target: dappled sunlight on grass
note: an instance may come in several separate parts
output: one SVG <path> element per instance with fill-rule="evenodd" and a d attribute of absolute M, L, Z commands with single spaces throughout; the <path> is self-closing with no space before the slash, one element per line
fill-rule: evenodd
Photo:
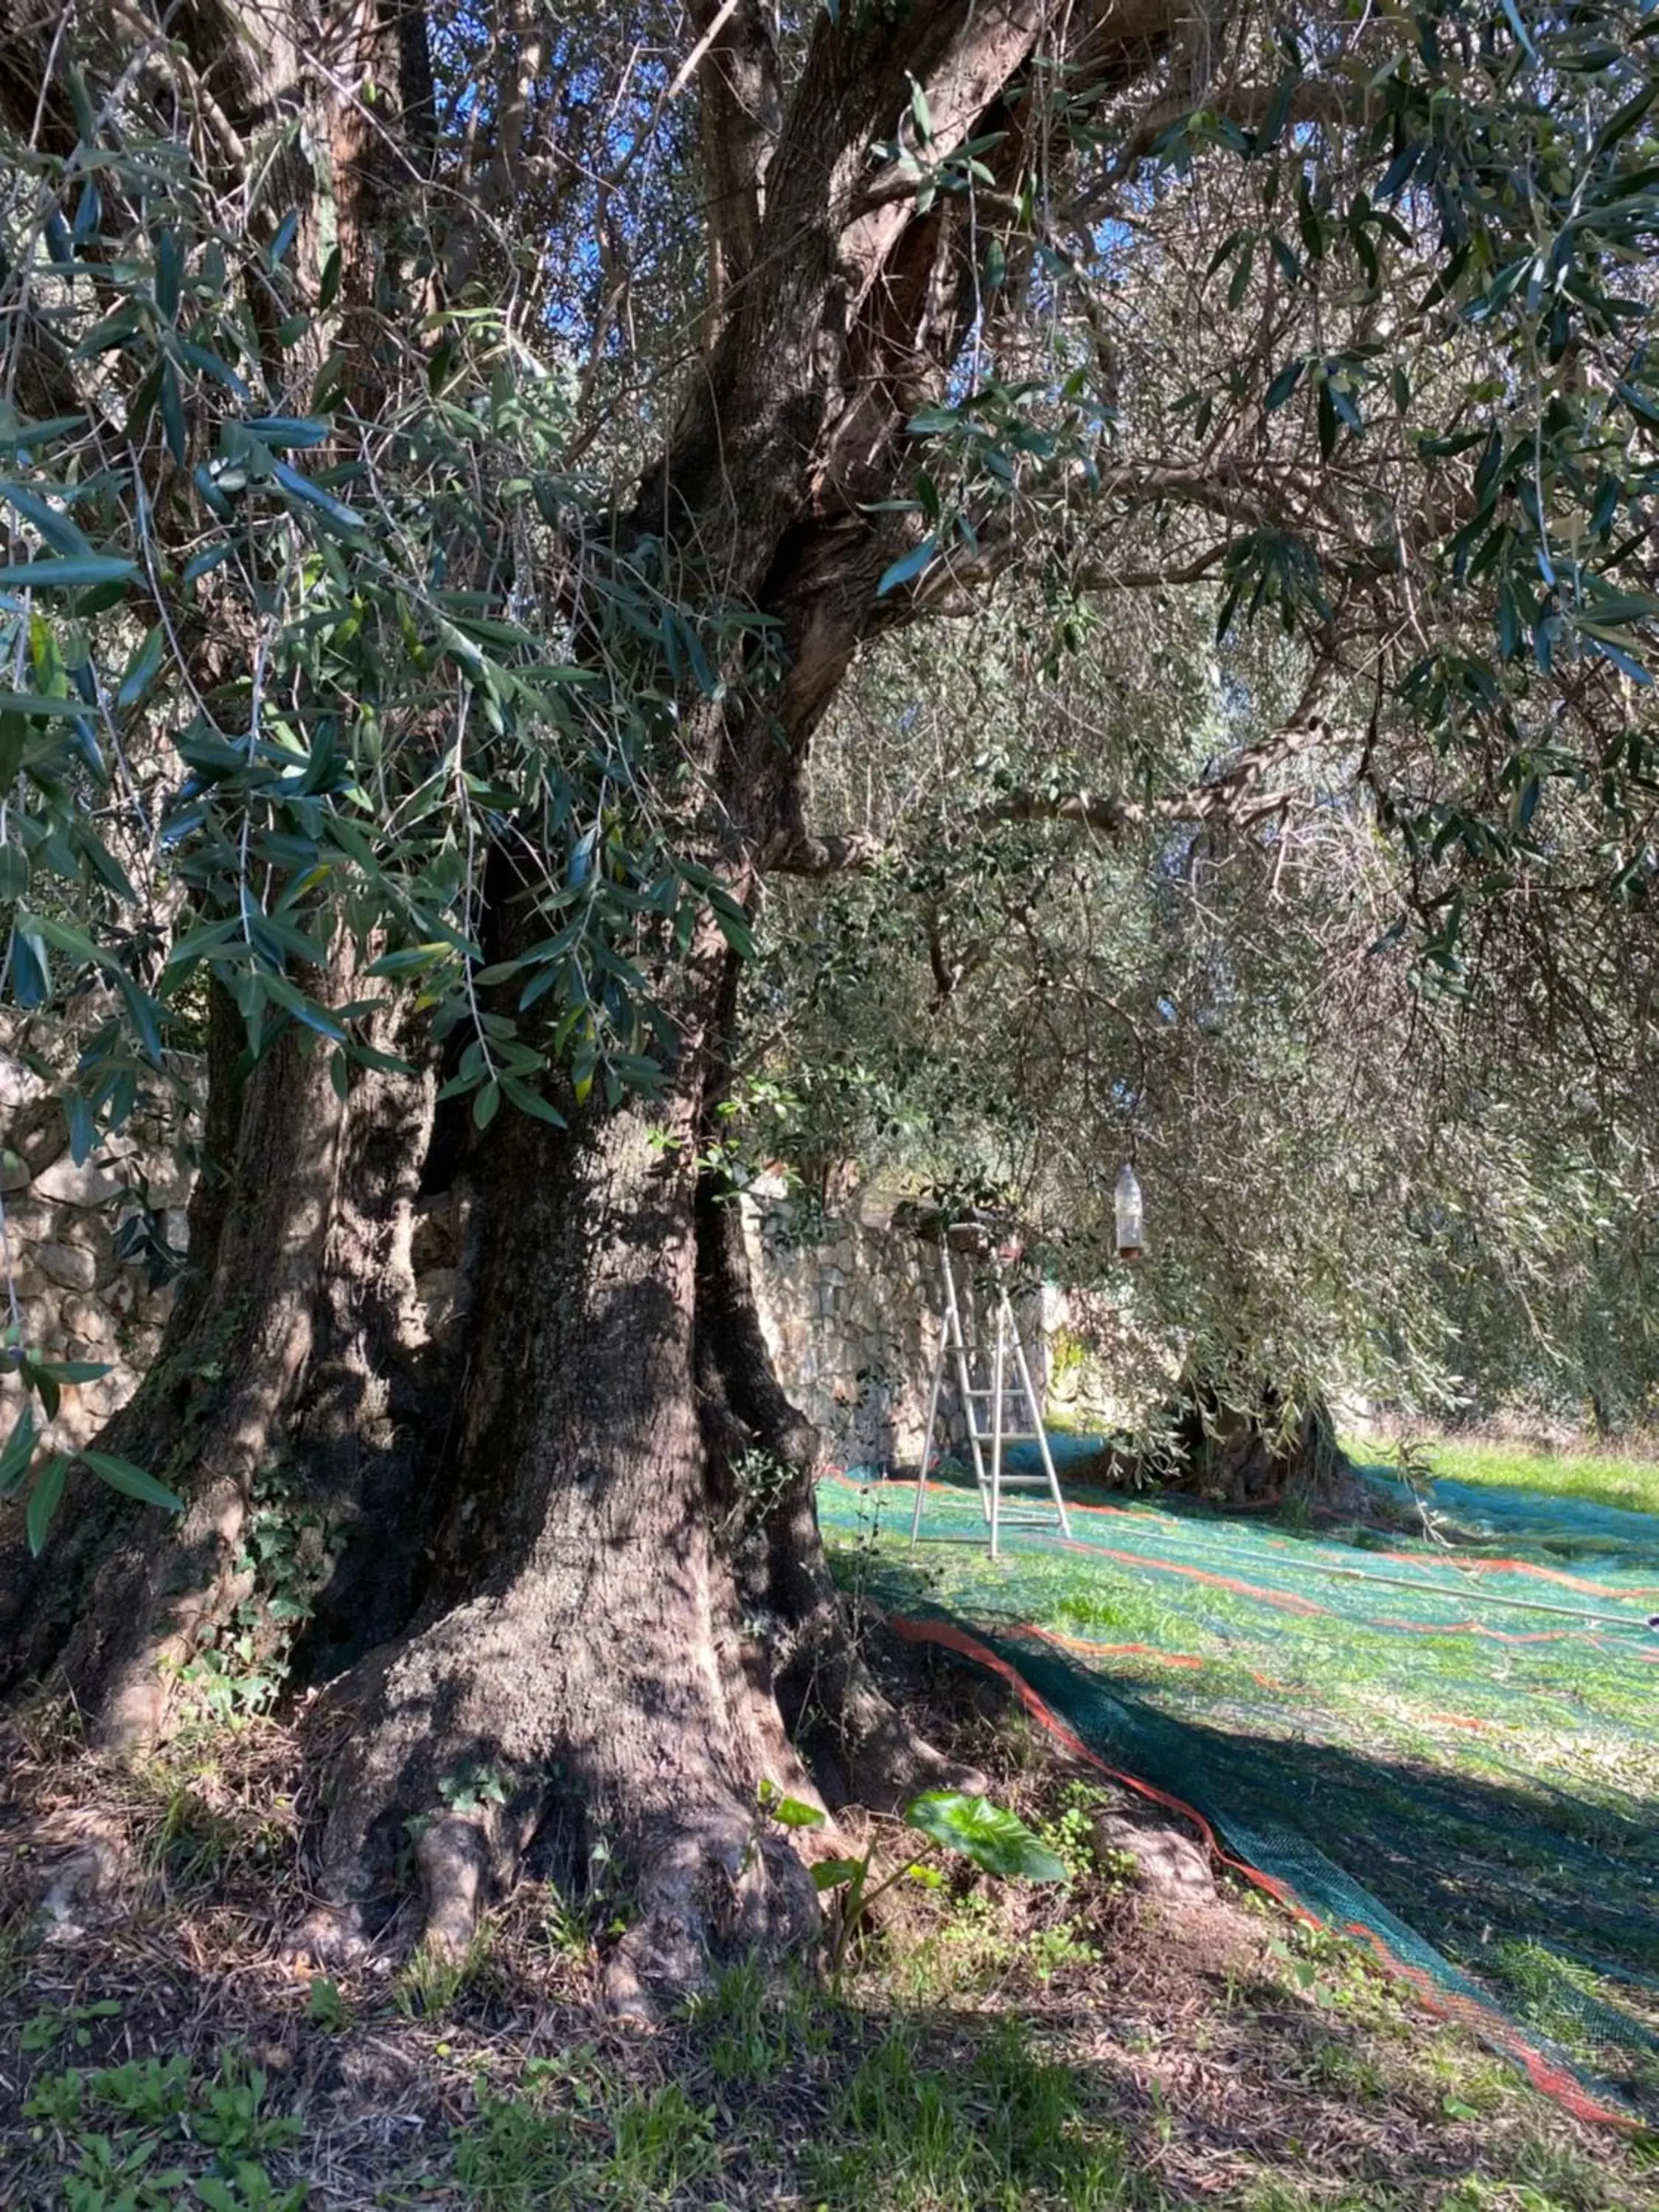
<path fill-rule="evenodd" d="M 1339 1925 L 1362 1924 L 1425 1985 L 1487 2015 L 1500 2042 L 1519 2023 L 1531 2064 L 1547 2041 L 1645 2112 L 1659 2110 L 1659 1947 L 1650 1905 L 1659 1872 L 1658 1641 L 1646 1620 L 1659 1604 L 1659 1525 L 1579 1500 L 1521 1499 L 1489 1525 L 1413 1536 L 1399 1528 L 1312 1529 L 1205 1514 L 1190 1505 L 1074 1496 L 1072 1540 L 1033 1528 L 1009 1534 L 1001 1561 L 988 1559 L 974 1496 L 939 1486 L 925 1523 L 944 1540 L 908 1548 L 908 1484 L 878 1491 L 830 1482 L 820 1505 L 842 1575 L 878 1607 L 921 1620 L 936 1607 L 993 1644 L 1105 1764 L 1199 1809 L 1241 1856 Z M 1459 1497 L 1460 1522 L 1486 1492 Z"/>

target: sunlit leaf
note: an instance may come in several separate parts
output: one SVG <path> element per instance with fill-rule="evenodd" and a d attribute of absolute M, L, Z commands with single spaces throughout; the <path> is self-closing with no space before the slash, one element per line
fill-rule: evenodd
<path fill-rule="evenodd" d="M 1066 1872 L 1064 1863 L 1012 1813 L 985 1797 L 948 1792 L 933 1792 L 915 1799 L 905 1811 L 908 1822 L 936 1842 L 969 1858 L 984 1871 L 1003 1877 L 1045 1882 L 1064 1881 Z"/>
<path fill-rule="evenodd" d="M 38 1434 L 33 1407 L 27 1402 L 20 1408 L 3 1449 L 0 1450 L 0 1497 L 10 1497 L 19 1489 L 31 1464 Z"/>
<path fill-rule="evenodd" d="M 930 533 L 919 544 L 890 565 L 884 571 L 877 585 L 877 597 L 883 597 L 921 574 L 933 558 L 937 550 L 937 539 Z"/>
<path fill-rule="evenodd" d="M 111 1487 L 141 1502 L 173 1511 L 183 1510 L 184 1501 L 179 1495 L 133 1463 L 119 1456 L 87 1446 L 76 1455 Z"/>

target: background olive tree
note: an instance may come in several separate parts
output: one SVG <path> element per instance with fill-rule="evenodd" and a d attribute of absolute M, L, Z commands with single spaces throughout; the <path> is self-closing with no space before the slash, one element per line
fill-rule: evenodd
<path fill-rule="evenodd" d="M 884 858 L 834 893 L 786 891 L 747 988 L 748 1115 L 732 1117 L 751 1166 L 783 1159 L 817 1196 L 848 1176 L 1000 1196 L 1042 1232 L 1044 1262 L 1066 1283 L 1107 1291 L 1166 1353 L 1139 1352 L 1117 1379 L 1153 1419 L 1170 1413 L 1169 1373 L 1182 1363 L 1258 1413 L 1265 1382 L 1286 1426 L 1322 1395 L 1345 1389 L 1426 1419 L 1498 1407 L 1632 1426 L 1649 1417 L 1654 1375 L 1641 1256 L 1653 1195 L 1654 1117 L 1641 1038 L 1653 983 L 1645 932 L 1609 933 L 1599 906 L 1563 899 L 1541 933 L 1549 969 L 1535 972 L 1536 933 L 1482 909 L 1479 957 L 1433 960 L 1413 930 L 1409 858 L 1322 761 L 1297 769 L 1255 820 L 1157 823 L 1115 835 L 999 819 L 1008 786 L 1075 787 L 1079 732 L 1126 786 L 1147 750 L 1179 781 L 1259 740 L 1301 677 L 1278 637 L 1215 646 L 1215 586 L 1149 594 L 1143 623 L 1124 633 L 1075 605 L 1009 594 L 986 620 L 921 632 L 860 672 L 816 750 L 813 781 L 828 809 L 862 816 Z M 1111 1194 L 1120 1164 L 1133 1155 L 1152 1195 L 1153 1249 L 1133 1272 L 1115 1265 Z"/>

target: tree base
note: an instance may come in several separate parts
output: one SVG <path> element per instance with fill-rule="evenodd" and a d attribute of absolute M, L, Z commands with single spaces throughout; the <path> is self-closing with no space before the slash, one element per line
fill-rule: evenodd
<path fill-rule="evenodd" d="M 1264 1513 L 1291 1504 L 1320 1513 L 1363 1516 L 1368 1507 L 1352 1464 L 1340 1449 L 1328 1407 L 1321 1401 L 1308 1408 L 1287 1433 L 1282 1421 L 1282 1406 L 1270 1389 L 1264 1391 L 1258 1411 L 1244 1411 L 1203 1386 L 1188 1384 L 1167 1413 L 1171 1441 L 1155 1452 L 1140 1454 L 1114 1444 L 1081 1471 L 1083 1476 L 1109 1486 L 1166 1490 L 1194 1495 L 1225 1511 Z"/>
<path fill-rule="evenodd" d="M 172 1481 L 187 1502 L 174 1521 L 84 1483 L 65 1500 L 64 1549 L 40 1571 L 21 1553 L 0 1560 L 0 1666 L 65 1685 L 104 1743 L 142 1756 L 209 1684 L 235 1692 L 236 1669 L 286 1674 L 289 1696 L 315 1690 L 301 1727 L 321 1906 L 293 1938 L 297 1950 L 337 1956 L 387 1932 L 454 1957 L 522 1870 L 544 1864 L 568 1895 L 603 1892 L 627 1924 L 607 1970 L 612 2002 L 632 2011 L 673 2000 L 738 1953 L 776 1954 L 815 1943 L 822 1915 L 803 1859 L 760 1809 L 763 1782 L 830 1810 L 856 1799 L 892 1811 L 920 1790 L 974 1779 L 915 1737 L 856 1651 L 818 1540 L 811 1475 L 817 1440 L 781 1392 L 766 1357 L 733 1212 L 694 1172 L 702 1091 L 594 1113 L 579 1135 L 519 1114 L 451 1165 L 466 1195 L 457 1323 L 441 1343 L 411 1328 L 410 1216 L 432 1140 L 434 1079 L 359 1078 L 340 1101 L 320 1057 L 293 1048 L 259 1063 L 215 1143 L 224 1170 L 202 1184 L 195 1278 L 159 1361 L 109 1442 Z M 779 1475 L 746 1496 L 738 1473 L 758 1455 Z M 660 1124 L 678 1115 L 684 1141 L 665 1152 Z"/>

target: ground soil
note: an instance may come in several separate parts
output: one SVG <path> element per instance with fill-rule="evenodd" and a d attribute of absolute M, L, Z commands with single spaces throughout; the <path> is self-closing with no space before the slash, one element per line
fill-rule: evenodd
<path fill-rule="evenodd" d="M 1107 1851 L 1065 1892 L 990 1885 L 966 1874 L 931 1892 L 913 1887 L 855 1952 L 838 1996 L 808 1960 L 772 2019 L 777 2033 L 760 2057 L 731 2035 L 731 1990 L 649 2032 L 619 2026 L 601 2004 L 604 1956 L 625 1899 L 563 1899 L 531 1880 L 496 1902 L 473 1954 L 453 1973 L 400 1957 L 395 1923 L 378 1953 L 325 1983 L 280 1948 L 305 1899 L 294 1736 L 269 1720 L 207 1724 L 139 1770 L 82 1749 L 58 1715 L 15 1732 L 4 1747 L 0 2036 L 0 2204 L 58 2206 L 85 2136 L 27 2106 L 64 2073 L 181 2053 L 204 2083 L 227 2065 L 263 2075 L 265 2107 L 304 2126 L 263 2160 L 270 2178 L 319 2212 L 374 2206 L 672 2205 L 951 2207 L 1124 2204 L 1286 2212 L 1313 2206 L 1544 2211 L 1651 2204 L 1655 2176 L 1639 2145 L 1584 2129 L 1453 2029 L 1425 2017 L 1331 1938 L 1309 1936 L 1270 1903 L 1220 1878 L 1213 1894 L 1160 1895 L 1120 1850 Z M 899 2037 L 910 2081 L 969 2082 L 1012 2019 L 1042 2064 L 1064 2069 L 1076 2142 L 1111 2146 L 1127 2178 L 1103 2196 L 1076 2182 L 975 2196 L 981 2183 L 931 2184 L 915 2143 L 887 2150 L 851 2093 Z M 876 1652 L 887 1681 L 923 1730 L 988 1773 L 995 1796 L 1074 1844 L 1099 1811 L 1145 1818 L 1133 1800 L 1105 1798 L 1033 1733 L 996 1688 L 928 1654 Z M 606 2157 L 559 2192 L 525 2197 L 478 2177 L 476 2152 L 495 2100 L 547 2097 L 550 2075 Z M 607 2113 L 656 2110 L 671 2090 L 696 2118 L 696 2172 L 629 2183 Z M 833 2200 L 802 2177 L 845 2130 L 848 2178 Z"/>

